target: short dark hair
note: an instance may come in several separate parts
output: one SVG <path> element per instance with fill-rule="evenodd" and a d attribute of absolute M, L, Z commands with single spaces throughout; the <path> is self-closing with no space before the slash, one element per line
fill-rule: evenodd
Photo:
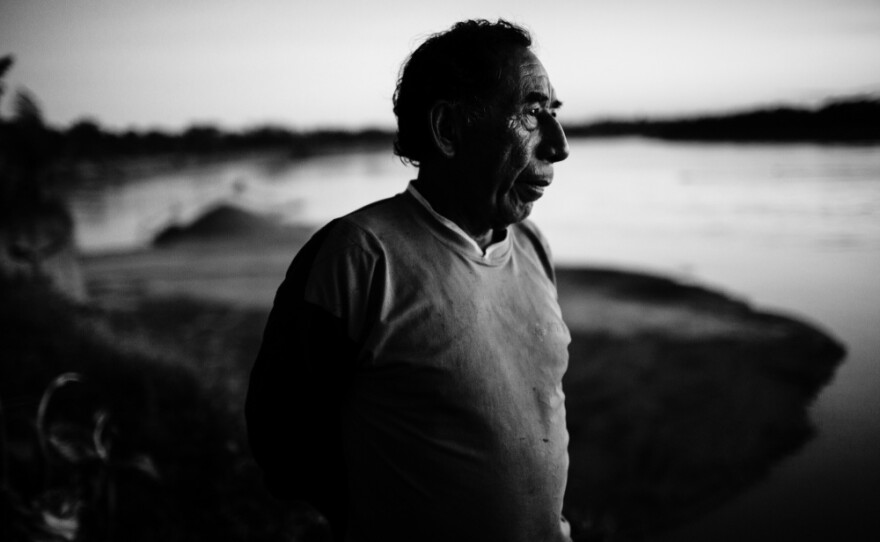
<path fill-rule="evenodd" d="M 502 19 L 495 22 L 480 19 L 459 22 L 449 30 L 432 35 L 413 52 L 402 67 L 393 98 L 394 110 L 399 128 L 394 143 L 394 152 L 403 160 L 416 165 L 436 152 L 432 143 L 429 122 L 429 110 L 441 99 L 459 106 L 467 122 L 472 122 L 488 114 L 492 99 L 503 85 L 511 51 L 521 48 L 528 48 L 533 44 L 528 30 Z"/>

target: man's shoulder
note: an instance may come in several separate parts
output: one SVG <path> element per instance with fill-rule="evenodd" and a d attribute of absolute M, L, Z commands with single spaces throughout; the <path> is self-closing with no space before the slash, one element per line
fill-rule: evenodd
<path fill-rule="evenodd" d="M 389 237 L 403 233 L 409 229 L 406 225 L 411 211 L 404 200 L 404 194 L 398 194 L 391 197 L 376 201 L 331 221 L 319 230 L 309 242 L 317 253 L 337 252 L 351 250 L 358 252 L 381 252 Z"/>
<path fill-rule="evenodd" d="M 381 237 L 390 231 L 398 231 L 402 223 L 408 220 L 410 215 L 410 210 L 405 199 L 405 194 L 399 194 L 371 203 L 335 220 L 336 227 L 347 230 L 352 229 L 371 236 Z"/>

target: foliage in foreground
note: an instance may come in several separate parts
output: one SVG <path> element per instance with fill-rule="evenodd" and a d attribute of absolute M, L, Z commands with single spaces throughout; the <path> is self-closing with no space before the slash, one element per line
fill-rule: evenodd
<path fill-rule="evenodd" d="M 279 506 L 264 490 L 256 467 L 247 451 L 241 411 L 247 368 L 264 319 L 256 315 L 177 300 L 146 304 L 136 313 L 114 313 L 72 304 L 39 285 L 4 282 L 0 284 L 0 408 L 0 512 L 3 540 L 321 540 L 323 534 L 308 511 Z"/>

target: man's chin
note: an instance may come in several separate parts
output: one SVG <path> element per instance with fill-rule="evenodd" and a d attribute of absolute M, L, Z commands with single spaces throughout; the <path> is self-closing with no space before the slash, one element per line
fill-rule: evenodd
<path fill-rule="evenodd" d="M 498 226 L 505 227 L 523 221 L 531 214 L 533 202 L 517 202 L 517 204 L 511 207 L 503 218 L 502 222 L 504 222 Z"/>

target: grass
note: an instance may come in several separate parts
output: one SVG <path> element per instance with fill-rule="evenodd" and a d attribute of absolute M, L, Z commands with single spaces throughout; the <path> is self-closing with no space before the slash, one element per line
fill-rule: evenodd
<path fill-rule="evenodd" d="M 264 491 L 258 470 L 247 450 L 244 425 L 241 414 L 249 367 L 258 346 L 265 314 L 183 299 L 152 299 L 131 311 L 109 311 L 73 304 L 38 284 L 0 282 L 0 344 L 3 359 L 0 368 L 0 395 L 5 446 L 0 452 L 6 467 L 2 481 L 3 540 L 26 540 L 52 533 L 90 540 L 118 538 L 129 540 L 323 540 L 325 535 L 316 517 L 303 507 L 281 505 Z M 37 421 L 41 400 L 47 404 L 41 425 Z M 57 385 L 59 375 L 69 375 L 62 385 Z M 46 402 L 53 381 L 55 390 Z"/>

